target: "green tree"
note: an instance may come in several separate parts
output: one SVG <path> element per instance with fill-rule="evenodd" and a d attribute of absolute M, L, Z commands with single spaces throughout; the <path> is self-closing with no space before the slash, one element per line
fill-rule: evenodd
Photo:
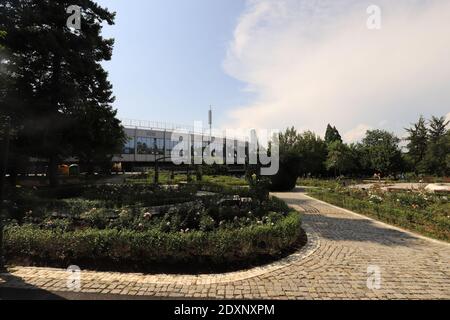
<path fill-rule="evenodd" d="M 7 109 L 6 103 L 7 93 L 11 90 L 12 86 L 10 70 L 9 56 L 5 47 L 1 43 L 6 38 L 6 32 L 0 30 L 0 116 L 3 120 L 6 116 L 10 116 L 10 110 Z M 0 136 L 2 136 L 2 131 L 4 127 L 0 126 Z"/>
<path fill-rule="evenodd" d="M 427 150 L 428 144 L 428 130 L 426 125 L 426 121 L 422 115 L 416 124 L 412 124 L 412 127 L 406 129 L 408 136 L 406 139 L 408 142 L 407 148 L 408 148 L 407 158 L 411 163 L 416 173 L 422 173 L 426 171 L 426 168 L 424 162 L 424 158 Z"/>
<path fill-rule="evenodd" d="M 393 134 L 383 130 L 369 130 L 362 142 L 362 147 L 364 151 L 363 162 L 367 168 L 369 170 L 373 173 L 382 173 L 383 175 L 394 174 L 400 171 L 403 167 L 401 151 L 400 152 L 399 145 L 400 139 Z"/>
<path fill-rule="evenodd" d="M 280 167 L 278 173 L 271 177 L 271 186 L 272 191 L 285 191 L 293 189 L 295 187 L 298 176 L 301 158 L 298 151 L 298 143 L 300 139 L 300 136 L 294 127 L 287 129 L 284 133 L 280 133 L 279 138 L 279 145 Z"/>
<path fill-rule="evenodd" d="M 7 68 L 6 70 L 7 65 L 6 52 L 4 46 L 3 47 L 0 43 L 0 104 L 4 102 L 4 98 L 5 98 L 7 88 L 6 87 L 6 82 L 8 78 L 7 75 Z M 4 39 L 6 35 L 5 31 L 0 31 L 0 40 Z M 4 112 L 5 108 L 0 108 L 0 115 Z"/>
<path fill-rule="evenodd" d="M 327 152 L 327 148 L 325 143 L 322 139 L 312 132 L 308 131 L 301 134 L 296 131 L 295 128 L 288 128 L 285 132 L 280 134 L 279 138 L 280 146 L 280 169 L 277 175 L 272 177 L 272 190 L 289 190 L 295 187 L 297 179 L 300 175 L 318 175 L 324 172 L 324 163 L 326 159 Z"/>
<path fill-rule="evenodd" d="M 314 133 L 310 131 L 306 131 L 300 135 L 297 143 L 296 152 L 298 152 L 300 159 L 299 175 L 308 175 L 317 176 L 325 172 L 325 163 L 327 155 L 327 145 L 319 136 Z"/>
<path fill-rule="evenodd" d="M 328 144 L 330 144 L 337 141 L 342 142 L 342 138 L 339 132 L 336 128 L 337 127 L 333 127 L 329 124 L 328 124 L 325 135 L 325 142 Z"/>
<path fill-rule="evenodd" d="M 446 171 L 445 173 L 448 177 L 450 174 L 450 151 L 449 149 L 447 149 L 449 152 L 447 152 L 446 159 Z M 450 130 L 449 130 L 446 135 L 445 140 L 448 148 L 450 148 Z"/>
<path fill-rule="evenodd" d="M 447 129 L 448 126 L 450 122 L 449 120 L 448 122 L 444 116 L 440 117 L 437 117 L 433 116 L 431 120 L 429 122 L 429 128 L 430 126 L 429 133 L 429 138 L 431 142 L 436 142 L 440 139 L 445 136 L 448 130 Z"/>
<path fill-rule="evenodd" d="M 8 93 L 7 108 L 12 116 L 13 122 L 20 130 L 17 140 L 13 141 L 13 149 L 18 153 L 48 159 L 50 185 L 57 185 L 57 165 L 61 159 L 72 156 L 87 157 L 94 154 L 106 156 L 115 152 L 121 141 L 112 139 L 123 136 L 123 129 L 115 118 L 115 112 L 111 106 L 114 100 L 110 84 L 101 63 L 106 60 L 110 60 L 114 41 L 101 36 L 102 23 L 114 24 L 114 15 L 90 0 L 5 0 L 0 5 L 0 29 L 6 30 L 7 36 L 0 42 L 12 53 L 10 62 L 15 71 L 14 75 L 15 89 Z M 66 9 L 72 5 L 78 5 L 83 9 L 81 30 L 73 31 L 66 27 L 67 16 Z"/>
<path fill-rule="evenodd" d="M 327 170 L 334 170 L 335 176 L 338 174 L 340 175 L 344 173 L 353 173 L 357 170 L 355 163 L 354 155 L 351 148 L 345 144 L 339 141 L 335 141 L 328 146 L 328 155 L 326 161 L 326 166 Z"/>
<path fill-rule="evenodd" d="M 66 135 L 71 142 L 71 155 L 79 159 L 80 164 L 87 169 L 88 173 L 93 173 L 95 166 L 100 167 L 103 172 L 109 172 L 111 168 L 111 161 L 114 154 L 121 154 L 126 138 L 120 122 L 116 117 L 116 111 L 109 106 L 86 105 L 72 115 L 74 120 L 71 124 L 74 128 Z"/>
<path fill-rule="evenodd" d="M 423 162 L 426 168 L 427 172 L 433 174 L 437 175 L 442 176 L 449 174 L 450 167 L 448 166 L 447 159 L 450 153 L 450 143 L 449 134 L 447 128 L 449 122 L 443 117 L 434 117 L 434 115 L 430 121 L 429 136 L 429 140 L 425 156 Z"/>

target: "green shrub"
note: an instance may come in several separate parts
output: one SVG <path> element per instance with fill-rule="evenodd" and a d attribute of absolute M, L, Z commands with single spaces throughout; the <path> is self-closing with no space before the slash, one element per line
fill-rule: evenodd
<path fill-rule="evenodd" d="M 31 261 L 35 264 L 58 265 L 67 265 L 73 263 L 90 267 L 104 266 L 109 267 L 119 265 L 137 264 L 143 266 L 154 263 L 210 263 L 221 264 L 252 261 L 263 256 L 276 256 L 294 244 L 299 239 L 301 221 L 300 216 L 297 212 L 293 211 L 286 216 L 277 216 L 271 215 L 269 219 L 274 222 L 246 227 L 239 229 L 219 229 L 211 232 L 207 231 L 209 223 L 205 220 L 202 224 L 204 231 L 184 232 L 171 232 L 167 233 L 153 229 L 142 232 L 126 229 L 122 230 L 112 229 L 88 229 L 65 232 L 60 228 L 50 229 L 41 229 L 35 226 L 27 224 L 22 226 L 12 225 L 5 230 L 5 252 L 8 259 L 15 259 Z"/>
<path fill-rule="evenodd" d="M 96 185 L 87 187 L 83 193 L 83 198 L 93 200 L 113 201 L 116 205 L 123 205 L 141 203 L 146 206 L 162 205 L 188 201 L 194 196 L 197 190 L 194 186 L 188 185 L 176 187 L 165 187 L 154 185 L 128 184 L 121 184 L 119 185 Z"/>
<path fill-rule="evenodd" d="M 201 231 L 212 231 L 214 228 L 216 224 L 215 220 L 210 216 L 208 215 L 202 215 L 200 219 L 199 226 L 199 227 Z"/>
<path fill-rule="evenodd" d="M 248 182 L 244 179 L 232 176 L 226 176 L 222 175 L 214 176 L 209 175 L 203 177 L 205 182 L 213 183 L 219 185 L 221 185 L 225 187 L 235 187 L 246 186 Z"/>
<path fill-rule="evenodd" d="M 277 174 L 271 177 L 270 190 L 276 192 L 289 191 L 295 188 L 298 176 L 299 164 L 300 163 L 298 159 L 289 157 L 284 158 L 286 159 L 280 159 L 280 166 L 279 170 Z"/>

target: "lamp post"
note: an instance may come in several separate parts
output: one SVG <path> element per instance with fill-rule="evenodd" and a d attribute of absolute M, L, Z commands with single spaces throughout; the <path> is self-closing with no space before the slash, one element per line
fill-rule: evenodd
<path fill-rule="evenodd" d="M 159 165 L 158 167 L 159 161 L 164 161 L 171 158 L 170 156 L 163 155 L 160 157 L 158 157 L 158 149 L 156 141 L 155 141 L 153 150 L 155 150 L 151 153 L 154 155 L 154 171 L 155 169 L 154 178 L 154 183 L 155 185 L 159 183 Z M 165 153 L 165 148 L 163 148 L 164 150 L 163 152 Z"/>
<path fill-rule="evenodd" d="M 154 180 L 154 184 L 158 184 L 159 182 L 159 167 L 158 165 L 159 161 L 164 161 L 172 158 L 169 156 L 162 156 L 158 158 L 156 154 L 155 155 L 155 160 L 154 167 L 155 171 Z"/>
<path fill-rule="evenodd" d="M 3 209 L 4 189 L 6 172 L 7 168 L 9 148 L 10 122 L 10 118 L 6 116 L 5 120 L 5 124 L 4 128 L 5 128 L 3 141 L 1 162 L 0 165 L 0 270 L 4 269 L 5 264 L 3 248 L 3 228 L 4 230 L 3 221 Z"/>

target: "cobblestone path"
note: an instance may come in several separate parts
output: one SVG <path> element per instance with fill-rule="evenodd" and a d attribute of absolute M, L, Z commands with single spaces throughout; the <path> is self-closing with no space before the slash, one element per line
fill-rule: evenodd
<path fill-rule="evenodd" d="M 177 298 L 278 299 L 450 299 L 450 244 L 425 238 L 332 206 L 308 197 L 299 191 L 294 192 L 275 194 L 303 213 L 303 226 L 308 235 L 308 244 L 298 252 L 279 262 L 266 266 L 244 271 L 225 274 L 192 276 L 178 275 L 148 275 L 82 271 L 81 276 L 81 292 L 94 294 L 135 295 L 151 298 Z M 67 281 L 68 274 L 65 270 L 44 268 L 12 267 L 8 273 L 0 274 L 0 287 L 15 288 L 40 289 L 52 292 L 68 292 Z M 373 280 L 376 275 L 380 276 L 377 282 Z"/>

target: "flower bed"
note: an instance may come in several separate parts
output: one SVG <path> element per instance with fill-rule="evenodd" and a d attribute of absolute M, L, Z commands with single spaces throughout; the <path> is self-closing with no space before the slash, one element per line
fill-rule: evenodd
<path fill-rule="evenodd" d="M 80 265 L 86 268 L 115 270 L 119 268 L 144 270 L 157 265 L 202 266 L 237 265 L 247 266 L 260 260 L 274 259 L 297 244 L 302 235 L 300 214 L 289 209 L 284 202 L 275 198 L 260 199 L 248 197 L 249 192 L 244 190 L 240 195 L 225 192 L 197 198 L 194 193 L 202 186 L 191 184 L 186 186 L 165 190 L 160 187 L 139 185 L 97 186 L 87 188 L 80 197 L 74 198 L 46 200 L 37 197 L 17 210 L 24 210 L 22 221 L 10 220 L 5 231 L 5 252 L 8 260 L 24 264 L 54 266 Z M 39 203 L 38 207 L 31 205 Z"/>
<path fill-rule="evenodd" d="M 446 196 L 428 194 L 424 192 L 383 192 L 376 187 L 366 191 L 339 187 L 334 188 L 324 188 L 314 189 L 309 191 L 312 196 L 329 203 L 370 216 L 385 222 L 412 230 L 432 237 L 449 241 L 450 239 L 450 204 Z"/>
<path fill-rule="evenodd" d="M 183 264 L 188 263 L 198 265 L 212 264 L 216 265 L 242 263 L 248 264 L 267 256 L 275 257 L 296 243 L 300 235 L 300 220 L 298 212 L 292 212 L 273 225 L 266 224 L 260 225 L 252 225 L 238 229 L 228 228 L 217 229 L 213 231 L 171 232 L 165 232 L 154 229 L 139 231 L 128 229 L 106 229 L 102 230 L 90 228 L 82 230 L 65 232 L 60 230 L 42 229 L 34 225 L 11 226 L 6 229 L 5 236 L 5 251 L 8 259 L 23 261 L 28 261 L 32 264 L 38 264 L 62 266 L 73 264 L 83 265 L 89 268 L 109 268 L 113 266 L 137 265 L 143 268 L 149 264 Z"/>

